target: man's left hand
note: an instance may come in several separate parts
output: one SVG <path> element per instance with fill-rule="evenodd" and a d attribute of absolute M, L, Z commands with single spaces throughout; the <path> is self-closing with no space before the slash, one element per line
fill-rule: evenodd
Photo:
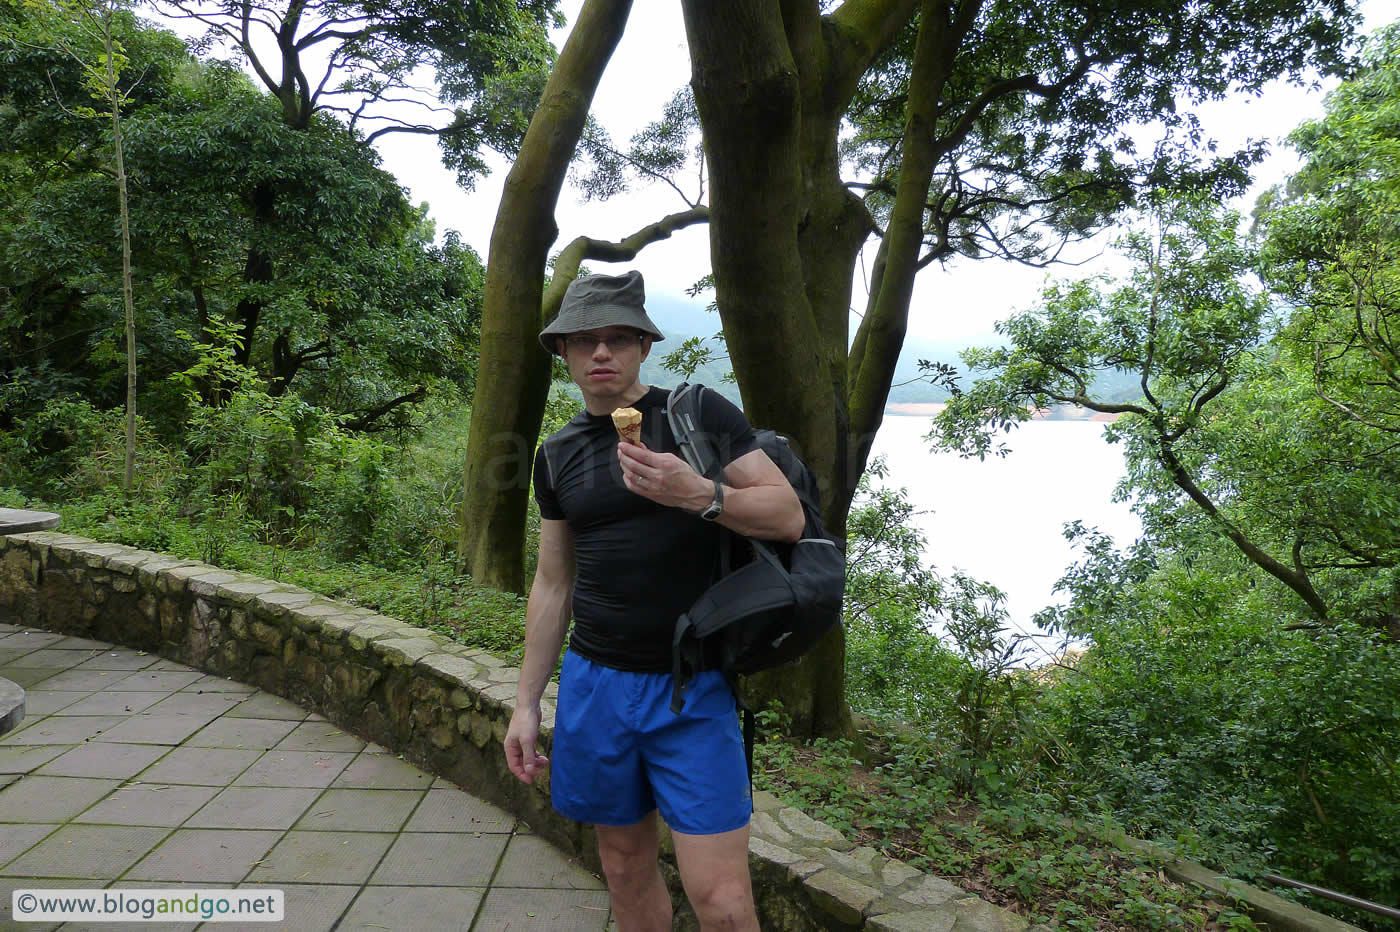
<path fill-rule="evenodd" d="M 697 513 L 709 505 L 713 496 L 713 483 L 696 473 L 684 460 L 674 454 L 653 452 L 640 444 L 618 443 L 618 455 L 624 483 L 629 490 L 659 504 Z"/>

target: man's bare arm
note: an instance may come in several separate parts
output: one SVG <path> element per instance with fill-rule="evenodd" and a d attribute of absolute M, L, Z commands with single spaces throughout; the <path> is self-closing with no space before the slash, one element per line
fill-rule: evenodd
<path fill-rule="evenodd" d="M 768 540 L 797 541 L 806 523 L 801 504 L 790 483 L 762 449 L 752 451 L 729 463 L 724 472 L 724 507 L 718 522 L 743 535 Z M 631 490 L 661 504 L 697 513 L 710 505 L 714 492 L 713 482 L 696 473 L 683 459 L 672 454 L 653 452 L 641 445 L 622 443 L 617 446 L 625 485 Z"/>
<path fill-rule="evenodd" d="M 524 656 L 517 685 L 516 705 L 505 740 L 507 762 L 513 773 L 524 782 L 529 783 L 549 763 L 536 749 L 540 720 L 540 701 L 558 659 L 571 617 L 571 594 L 575 567 L 572 535 L 565 520 L 546 520 L 541 523 L 538 566 L 527 604 Z"/>

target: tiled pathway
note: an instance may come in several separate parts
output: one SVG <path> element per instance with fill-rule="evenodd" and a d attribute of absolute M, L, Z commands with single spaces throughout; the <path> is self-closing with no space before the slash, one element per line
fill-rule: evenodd
<path fill-rule="evenodd" d="M 156 657 L 98 642 L 0 624 L 0 675 L 26 689 L 26 719 L 0 741 L 0 929 L 194 929 L 196 924 L 51 924 L 14 921 L 9 912 L 15 888 L 277 888 L 286 891 L 285 920 L 279 923 L 206 923 L 213 932 L 288 930 L 604 930 L 609 926 L 608 899 L 601 882 L 503 811 L 339 729 L 287 700 Z"/>

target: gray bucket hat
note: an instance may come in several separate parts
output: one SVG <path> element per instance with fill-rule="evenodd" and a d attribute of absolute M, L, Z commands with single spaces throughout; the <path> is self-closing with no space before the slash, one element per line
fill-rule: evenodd
<path fill-rule="evenodd" d="M 610 326 L 630 327 L 648 333 L 656 343 L 664 340 L 664 336 L 648 316 L 644 307 L 645 295 L 642 273 L 632 270 L 620 275 L 593 275 L 576 279 L 568 286 L 556 319 L 539 333 L 539 342 L 548 353 L 555 353 L 554 339 L 574 333 Z"/>

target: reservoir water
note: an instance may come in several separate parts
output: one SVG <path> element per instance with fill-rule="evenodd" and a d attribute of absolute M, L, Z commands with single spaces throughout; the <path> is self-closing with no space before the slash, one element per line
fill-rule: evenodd
<path fill-rule="evenodd" d="M 1005 458 L 963 459 L 952 453 L 932 453 L 925 438 L 933 418 L 887 414 L 874 444 L 873 455 L 885 455 L 890 470 L 885 485 L 907 488 L 910 500 L 924 513 L 915 518 L 927 541 L 925 562 L 945 574 L 955 567 L 996 586 L 1008 595 L 1006 605 L 1012 626 L 1034 634 L 1031 615 L 1048 605 L 1069 600 L 1052 590 L 1066 568 L 1082 557 L 1062 536 L 1063 524 L 1077 519 L 1110 535 L 1120 548 L 1135 540 L 1142 527 L 1127 503 L 1112 501 L 1114 487 L 1125 472 L 1121 448 L 1102 439 L 1104 424 L 1086 421 L 1031 420 L 1001 438 L 1012 452 Z"/>

